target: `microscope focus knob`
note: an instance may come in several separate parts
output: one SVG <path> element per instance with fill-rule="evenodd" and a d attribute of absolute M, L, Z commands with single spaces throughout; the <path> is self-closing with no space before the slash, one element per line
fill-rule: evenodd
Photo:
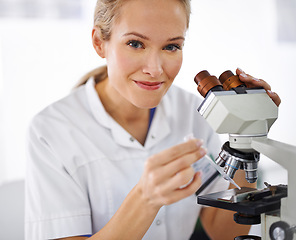
<path fill-rule="evenodd" d="M 269 230 L 269 233 L 271 240 L 292 240 L 295 231 L 295 227 L 289 227 L 291 226 L 287 223 L 282 221 L 279 221 L 272 224 Z"/>

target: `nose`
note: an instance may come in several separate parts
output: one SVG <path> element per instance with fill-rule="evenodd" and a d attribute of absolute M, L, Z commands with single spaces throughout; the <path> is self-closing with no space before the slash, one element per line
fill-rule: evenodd
<path fill-rule="evenodd" d="M 163 72 L 163 62 L 161 56 L 161 54 L 156 52 L 149 52 L 151 53 L 147 54 L 144 60 L 143 71 L 146 74 L 150 75 L 150 77 L 155 78 L 157 78 L 161 76 Z"/>

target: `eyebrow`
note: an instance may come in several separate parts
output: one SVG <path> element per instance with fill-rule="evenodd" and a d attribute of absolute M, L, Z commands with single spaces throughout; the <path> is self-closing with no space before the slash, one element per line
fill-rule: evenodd
<path fill-rule="evenodd" d="M 167 40 L 169 41 L 181 40 L 185 40 L 186 39 L 182 36 L 178 36 L 180 37 L 177 37 L 173 38 Z"/>
<path fill-rule="evenodd" d="M 128 32 L 130 33 L 126 33 L 122 36 L 128 36 L 133 35 L 146 40 L 150 40 L 148 37 L 136 32 Z M 168 39 L 168 41 L 184 40 L 186 39 L 182 36 L 177 36 L 179 37 L 176 37 Z"/>
<path fill-rule="evenodd" d="M 122 36 L 128 36 L 133 35 L 141 38 L 147 40 L 151 40 L 149 38 L 139 33 L 135 32 L 128 32 L 130 33 L 126 33 Z"/>

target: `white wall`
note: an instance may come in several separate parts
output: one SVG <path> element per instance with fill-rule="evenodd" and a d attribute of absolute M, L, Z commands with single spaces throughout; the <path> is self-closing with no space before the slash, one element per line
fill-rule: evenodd
<path fill-rule="evenodd" d="M 56 20 L 0 19 L 0 132 L 0 182 L 16 179 L 23 178 L 25 173 L 25 135 L 28 123 L 34 114 L 47 105 L 67 94 L 80 77 L 89 70 L 104 63 L 96 55 L 91 44 L 91 32 L 94 1 L 86 1 L 84 18 L 77 20 Z M 193 12 L 191 23 L 184 49 L 184 64 L 176 81 L 177 85 L 197 94 L 196 86 L 192 79 L 200 71 L 206 69 L 212 74 L 219 76 L 222 72 L 228 69 L 235 71 L 236 66 L 255 76 L 266 80 L 272 85 L 272 89 L 278 93 L 282 99 L 279 118 L 270 131 L 270 137 L 285 142 L 296 145 L 294 124 L 296 120 L 293 85 L 295 81 L 294 71 L 296 60 L 296 43 L 278 43 L 277 38 L 277 20 L 275 0 L 201 0 L 192 1 Z M 274 176 L 274 166 L 267 162 L 266 166 L 272 181 L 278 181 Z M 280 170 L 279 178 L 285 180 L 284 174 Z"/>
<path fill-rule="evenodd" d="M 294 85 L 296 78 L 294 72 L 296 65 L 296 42 L 278 42 L 277 26 L 278 18 L 276 6 L 276 1 L 266 0 L 257 1 L 255 0 L 242 1 L 234 0 L 226 0 L 222 1 L 216 0 L 203 0 L 199 1 L 192 1 L 193 7 L 192 21 L 185 46 L 185 61 L 180 75 L 176 83 L 184 87 L 190 91 L 197 93 L 196 86 L 193 80 L 194 76 L 200 71 L 206 69 L 212 74 L 218 76 L 224 71 L 228 69 L 234 71 L 238 66 L 251 75 L 264 79 L 272 86 L 272 90 L 278 93 L 282 100 L 278 119 L 271 129 L 269 137 L 289 144 L 296 145 L 296 130 L 295 126 L 296 118 L 296 112 L 294 94 Z M 260 169 L 265 170 L 264 174 L 260 173 L 263 181 L 267 181 L 273 184 L 282 183 L 286 183 L 286 172 L 277 164 L 261 155 Z"/>
<path fill-rule="evenodd" d="M 82 75 L 93 68 L 103 63 L 96 55 L 92 47 L 91 40 L 92 17 L 95 1 L 90 1 L 86 0 L 84 6 L 84 16 L 80 19 L 73 20 L 43 19 L 22 19 L 12 18 L 0 19 L 0 80 L 3 79 L 0 83 L 0 97 L 1 101 L 0 108 L 0 182 L 23 178 L 25 174 L 25 137 L 28 124 L 33 115 L 52 102 L 68 94 L 71 89 Z"/>

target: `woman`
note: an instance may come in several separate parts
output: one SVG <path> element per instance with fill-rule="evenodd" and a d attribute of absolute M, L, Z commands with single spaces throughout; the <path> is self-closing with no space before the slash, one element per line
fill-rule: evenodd
<path fill-rule="evenodd" d="M 38 239 L 172 239 L 189 239 L 199 215 L 207 232 L 212 239 L 231 239 L 235 236 L 247 233 L 248 227 L 233 224 L 233 213 L 219 209 L 203 208 L 196 203 L 195 192 L 201 184 L 201 175 L 192 168 L 192 164 L 202 158 L 206 153 L 216 155 L 221 147 L 218 137 L 195 110 L 201 101 L 194 96 L 172 85 L 182 63 L 182 50 L 189 21 L 190 9 L 189 0 L 99 0 L 96 7 L 94 27 L 92 33 L 93 46 L 100 57 L 106 58 L 107 68 L 101 68 L 97 73 L 65 98 L 51 105 L 38 114 L 33 120 L 29 132 L 29 157 L 27 177 L 27 197 L 26 238 L 31 240 Z M 255 79 L 238 69 L 239 78 L 250 86 L 263 86 L 266 90 L 270 90 L 270 86 L 262 80 Z M 228 189 L 228 184 L 222 179 L 218 179 L 205 192 Z M 183 143 L 183 137 L 192 132 L 196 138 Z M 279 105 L 280 100 L 276 94 L 269 92 L 270 97 Z M 237 181 L 241 186 L 247 183 L 237 174 Z"/>

